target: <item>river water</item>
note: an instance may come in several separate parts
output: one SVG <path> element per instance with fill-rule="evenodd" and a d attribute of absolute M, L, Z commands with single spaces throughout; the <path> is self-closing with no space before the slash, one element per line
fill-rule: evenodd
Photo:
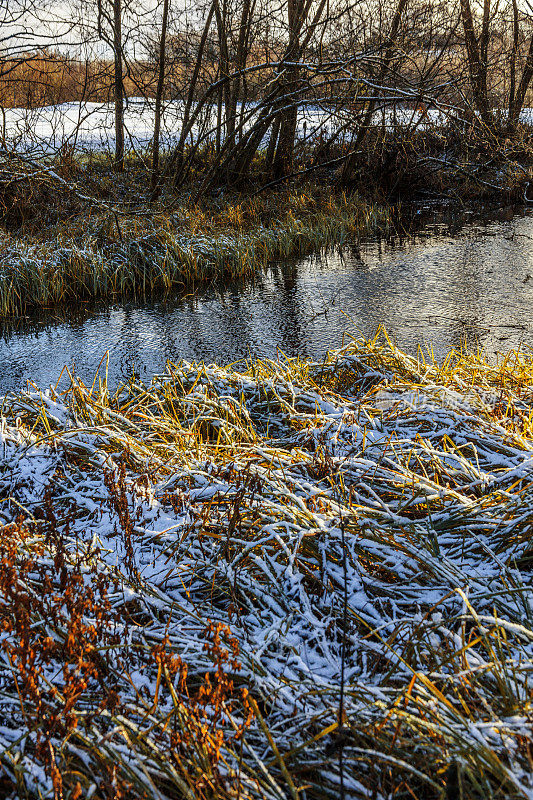
<path fill-rule="evenodd" d="M 300 355 L 322 358 L 326 350 L 341 345 L 346 333 L 371 335 L 382 322 L 398 345 L 414 353 L 418 345 L 431 344 L 436 355 L 442 358 L 451 347 L 481 345 L 491 357 L 520 344 L 533 346 L 533 215 L 503 210 L 489 220 L 474 221 L 425 210 L 426 223 L 413 235 L 344 246 L 295 261 L 274 264 L 252 282 L 203 287 L 184 296 L 141 303 L 123 303 L 111 306 L 96 306 L 0 323 L 0 393 L 23 386 L 29 378 L 43 388 L 55 382 L 65 364 L 86 381 L 91 380 L 104 353 L 109 350 L 109 374 L 113 384 L 135 372 L 145 379 L 164 368 L 166 360 L 198 360 L 226 363 L 254 356 Z"/>

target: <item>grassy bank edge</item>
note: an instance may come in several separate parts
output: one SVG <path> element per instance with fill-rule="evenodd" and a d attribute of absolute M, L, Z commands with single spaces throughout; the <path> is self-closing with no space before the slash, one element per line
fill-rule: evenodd
<path fill-rule="evenodd" d="M 25 236 L 5 232 L 0 247 L 0 317 L 14 317 L 39 309 L 86 300 L 132 298 L 141 299 L 198 282 L 249 277 L 275 259 L 304 255 L 327 245 L 386 229 L 389 222 L 389 211 L 366 202 L 356 195 L 350 196 L 322 190 L 280 193 L 261 200 L 228 201 L 209 208 L 181 207 L 174 213 L 148 210 L 127 216 L 111 213 L 82 214 L 43 231 Z"/>

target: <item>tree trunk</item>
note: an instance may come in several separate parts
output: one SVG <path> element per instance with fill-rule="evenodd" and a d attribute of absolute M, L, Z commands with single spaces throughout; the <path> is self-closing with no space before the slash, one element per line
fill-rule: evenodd
<path fill-rule="evenodd" d="M 517 0 L 512 0 L 513 14 L 513 40 L 510 58 L 510 80 L 508 106 L 508 121 L 510 126 L 511 117 L 513 112 L 516 92 L 516 63 L 519 45 L 519 21 Z"/>
<path fill-rule="evenodd" d="M 123 80 L 122 37 L 122 15 L 121 0 L 113 0 L 113 38 L 114 60 L 114 95 L 115 117 L 115 168 L 119 171 L 123 171 L 124 167 L 124 103 Z"/>
<path fill-rule="evenodd" d="M 467 58 L 470 82 L 475 106 L 484 124 L 490 126 L 492 121 L 489 108 L 486 77 L 486 64 L 488 44 L 488 38 L 489 10 L 490 0 L 485 0 L 484 9 L 483 28 L 479 43 L 475 34 L 473 16 L 469 0 L 461 0 L 460 5 L 467 54 Z"/>
<path fill-rule="evenodd" d="M 519 85 L 512 103 L 509 118 L 509 126 L 514 130 L 518 124 L 520 116 L 528 89 L 533 77 L 533 35 L 531 38 L 526 60 Z"/>
<path fill-rule="evenodd" d="M 296 106 L 286 111 L 282 112 L 282 118 L 279 133 L 276 152 L 273 164 L 273 177 L 276 179 L 289 175 L 293 169 L 294 151 L 297 123 L 298 107 Z"/>
<path fill-rule="evenodd" d="M 155 108 L 154 131 L 151 184 L 152 192 L 155 188 L 158 180 L 160 135 L 162 105 L 165 71 L 166 41 L 169 4 L 169 0 L 164 0 L 159 55 L 158 82 L 156 92 Z"/>
<path fill-rule="evenodd" d="M 240 20 L 238 40 L 234 71 L 236 75 L 231 85 L 228 86 L 229 94 L 228 107 L 226 111 L 227 124 L 228 128 L 228 136 L 230 139 L 230 145 L 234 143 L 238 101 L 239 101 L 241 82 L 241 72 L 245 69 L 248 54 L 247 49 L 247 44 L 249 40 L 249 24 L 253 10 L 253 6 L 250 0 L 243 0 L 243 6 Z"/>
<path fill-rule="evenodd" d="M 230 72 L 230 63 L 227 24 L 227 10 L 225 0 L 224 1 L 221 9 L 219 0 L 214 0 L 214 8 L 218 34 L 220 54 L 220 67 L 221 77 L 228 79 Z M 224 114 L 225 126 L 225 137 L 231 141 L 234 134 L 235 122 L 234 116 L 232 117 L 230 112 L 231 100 L 230 84 L 227 80 L 223 85 Z"/>
<path fill-rule="evenodd" d="M 290 174 L 293 168 L 293 159 L 295 138 L 297 123 L 298 107 L 296 106 L 281 112 L 280 127 L 276 151 L 273 163 L 273 177 L 277 179 Z M 284 61 L 291 61 L 298 60 L 300 53 L 300 32 L 304 19 L 304 8 L 301 0 L 288 0 L 287 5 L 289 36 L 289 46 Z M 285 66 L 282 93 L 286 96 L 290 96 L 298 89 L 298 69 L 291 66 Z"/>

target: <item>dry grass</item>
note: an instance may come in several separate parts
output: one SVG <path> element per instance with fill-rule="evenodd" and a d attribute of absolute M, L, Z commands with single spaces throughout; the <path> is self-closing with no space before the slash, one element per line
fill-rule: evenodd
<path fill-rule="evenodd" d="M 259 798 L 525 798 L 532 794 L 531 673 L 533 666 L 532 546 L 533 356 L 513 351 L 498 365 L 488 364 L 479 353 L 453 353 L 439 366 L 427 355 L 413 358 L 397 350 L 381 331 L 372 341 L 354 341 L 319 364 L 297 361 L 252 363 L 241 372 L 212 365 L 171 364 L 148 385 L 133 382 L 110 394 L 103 372 L 90 388 L 73 378 L 68 391 L 31 389 L 4 402 L 2 424 L 0 603 L 0 740 L 4 797 Z"/>
<path fill-rule="evenodd" d="M 238 196 L 196 207 L 178 203 L 173 213 L 145 207 L 130 215 L 120 215 L 110 212 L 80 213 L 79 208 L 68 220 L 36 232 L 5 233 L 0 242 L 0 317 L 19 316 L 32 309 L 101 298 L 112 300 L 125 297 L 143 298 L 199 281 L 251 276 L 273 259 L 305 254 L 328 244 L 369 233 L 387 225 L 388 213 L 356 197 L 308 188 L 272 194 L 267 197 L 244 200 Z"/>

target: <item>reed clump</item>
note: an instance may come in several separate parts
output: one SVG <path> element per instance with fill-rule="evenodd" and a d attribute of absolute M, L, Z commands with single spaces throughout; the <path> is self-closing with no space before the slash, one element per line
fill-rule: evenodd
<path fill-rule="evenodd" d="M 71 375 L 67 389 L 29 390 L 5 398 L 2 413 L 0 580 L 0 752 L 3 797 L 253 798 L 402 797 L 524 798 L 532 796 L 531 672 L 533 668 L 533 607 L 532 570 L 533 354 L 515 350 L 493 365 L 481 353 L 453 352 L 439 365 L 428 350 L 412 357 L 396 348 L 381 329 L 372 340 L 353 340 L 318 364 L 301 360 L 255 361 L 240 369 L 191 363 L 171 364 L 147 385 L 133 379 L 112 393 L 103 373 L 89 387 Z"/>
<path fill-rule="evenodd" d="M 63 304 L 75 304 L 85 300 L 131 298 L 143 299 L 155 294 L 183 288 L 196 282 L 251 277 L 274 259 L 306 254 L 329 244 L 370 233 L 387 226 L 388 214 L 356 197 L 326 192 L 293 191 L 245 201 L 240 197 L 211 202 L 200 207 L 180 205 L 171 213 L 162 210 L 138 209 L 130 215 L 97 211 L 72 214 L 68 220 L 36 230 L 35 224 L 21 231 L 5 231 L 0 239 L 0 317 L 20 316 L 32 310 Z"/>

